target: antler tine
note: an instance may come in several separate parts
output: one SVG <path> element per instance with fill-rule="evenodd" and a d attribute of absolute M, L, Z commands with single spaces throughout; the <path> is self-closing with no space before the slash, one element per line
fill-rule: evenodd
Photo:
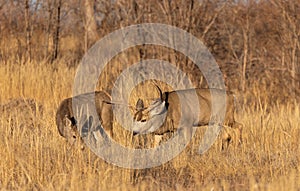
<path fill-rule="evenodd" d="M 151 81 L 158 90 L 160 95 L 160 100 L 162 100 L 162 95 L 163 95 L 162 91 L 158 85 L 156 85 L 158 84 L 153 81 Z"/>
<path fill-rule="evenodd" d="M 131 108 L 135 108 L 136 107 L 128 104 L 125 104 L 121 102 L 116 102 L 103 100 L 104 103 L 108 104 L 117 105 L 121 105 L 126 106 Z"/>

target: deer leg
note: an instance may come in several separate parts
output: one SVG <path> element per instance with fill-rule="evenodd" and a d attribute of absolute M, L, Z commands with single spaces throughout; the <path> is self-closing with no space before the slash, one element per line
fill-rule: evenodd
<path fill-rule="evenodd" d="M 101 121 L 101 124 L 106 133 L 111 137 L 109 138 L 113 138 L 113 116 L 112 109 L 111 105 L 107 104 L 103 104 L 103 108 L 102 108 L 100 116 L 102 117 L 100 117 Z"/>
<path fill-rule="evenodd" d="M 237 137 L 239 140 L 238 141 L 238 145 L 241 145 L 243 142 L 242 134 L 243 126 L 241 123 L 235 122 L 234 122 L 232 126 L 232 128 L 236 130 L 237 132 Z"/>
<path fill-rule="evenodd" d="M 231 141 L 232 143 L 232 137 L 228 131 L 227 127 L 223 126 L 222 127 L 221 139 L 222 141 L 221 150 L 224 150 L 228 148 L 230 143 Z"/>
<path fill-rule="evenodd" d="M 155 135 L 154 138 L 154 147 L 157 147 L 162 140 L 162 135 Z"/>

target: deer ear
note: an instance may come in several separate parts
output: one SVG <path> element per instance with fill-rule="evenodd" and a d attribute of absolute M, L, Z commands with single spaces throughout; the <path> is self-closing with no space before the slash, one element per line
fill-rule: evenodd
<path fill-rule="evenodd" d="M 137 111 L 134 115 L 133 119 L 135 120 L 133 121 L 141 121 L 143 116 L 143 115 L 142 111 Z"/>
<path fill-rule="evenodd" d="M 72 121 L 67 117 L 69 116 L 65 116 L 64 120 L 65 122 L 65 126 L 67 127 L 71 127 L 72 125 Z"/>
<path fill-rule="evenodd" d="M 136 110 L 139 111 L 144 110 L 144 104 L 143 100 L 139 98 L 137 101 L 136 106 Z"/>

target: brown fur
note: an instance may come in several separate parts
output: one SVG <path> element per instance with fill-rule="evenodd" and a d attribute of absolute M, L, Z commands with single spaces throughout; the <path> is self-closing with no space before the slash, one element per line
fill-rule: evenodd
<path fill-rule="evenodd" d="M 193 122 L 193 126 L 201 126 L 208 125 L 211 120 L 212 110 L 211 91 L 214 95 L 216 103 L 226 95 L 226 105 L 219 105 L 223 102 L 220 101 L 220 103 L 217 107 L 218 112 L 225 109 L 225 116 L 223 121 L 220 125 L 224 126 L 228 126 L 236 129 L 239 133 L 240 143 L 242 140 L 242 124 L 235 121 L 234 116 L 235 110 L 234 95 L 230 92 L 225 92 L 224 90 L 216 89 L 203 89 L 199 88 L 193 89 L 180 90 L 162 93 L 158 86 L 157 87 L 160 93 L 160 99 L 161 103 L 165 101 L 165 106 L 167 110 L 167 119 L 171 120 L 174 125 L 164 125 L 155 131 L 154 132 L 155 135 L 162 135 L 168 132 L 176 132 L 179 125 L 180 120 L 183 116 L 181 116 L 181 106 L 178 94 L 187 99 L 184 107 L 185 107 L 189 116 L 184 116 Z M 200 108 L 199 116 L 197 116 L 192 112 L 195 105 L 192 101 L 188 100 L 194 91 L 195 91 L 197 95 Z M 222 135 L 222 139 L 225 145 L 225 140 L 229 143 L 231 140 L 230 133 L 226 133 Z M 187 137 L 191 136 L 192 129 L 191 128 L 185 131 Z M 152 119 L 150 117 L 147 121 Z M 156 117 L 154 115 L 153 119 Z M 151 106 L 148 107 L 151 108 Z"/>

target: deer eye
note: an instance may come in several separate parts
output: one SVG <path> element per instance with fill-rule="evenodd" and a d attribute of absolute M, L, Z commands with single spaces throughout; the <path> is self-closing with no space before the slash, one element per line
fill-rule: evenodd
<path fill-rule="evenodd" d="M 76 139 L 76 137 L 77 136 L 73 135 L 73 138 Z"/>

